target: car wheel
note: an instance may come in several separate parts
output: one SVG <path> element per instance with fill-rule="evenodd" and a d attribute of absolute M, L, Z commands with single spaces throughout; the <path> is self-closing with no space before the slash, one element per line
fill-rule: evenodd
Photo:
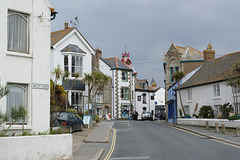
<path fill-rule="evenodd" d="M 72 133 L 73 131 L 73 127 L 71 125 L 69 128 L 69 133 Z"/>
<path fill-rule="evenodd" d="M 81 124 L 80 127 L 80 131 L 83 131 L 83 124 Z"/>

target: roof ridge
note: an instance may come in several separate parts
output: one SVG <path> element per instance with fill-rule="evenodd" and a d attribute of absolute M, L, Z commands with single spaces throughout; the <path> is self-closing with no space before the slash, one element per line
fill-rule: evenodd
<path fill-rule="evenodd" d="M 118 61 L 117 62 L 117 57 L 115 57 L 115 59 L 116 67 L 119 68 Z"/>
<path fill-rule="evenodd" d="M 208 61 L 208 62 L 212 61 L 225 57 L 229 55 L 240 53 L 240 51 L 236 51 L 238 52 L 234 52 L 226 54 L 220 57 L 218 57 L 214 59 Z"/>

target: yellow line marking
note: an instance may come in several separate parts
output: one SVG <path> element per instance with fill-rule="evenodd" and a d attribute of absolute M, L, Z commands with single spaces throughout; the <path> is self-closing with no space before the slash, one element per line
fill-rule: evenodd
<path fill-rule="evenodd" d="M 108 160 L 111 156 L 115 148 L 116 136 L 116 134 L 117 130 L 113 128 L 113 134 L 112 143 L 109 151 L 107 155 L 104 160 Z"/>
<path fill-rule="evenodd" d="M 240 146 L 239 146 L 225 142 L 215 139 L 210 139 L 213 141 L 227 145 L 232 147 L 239 148 L 240 150 Z"/>

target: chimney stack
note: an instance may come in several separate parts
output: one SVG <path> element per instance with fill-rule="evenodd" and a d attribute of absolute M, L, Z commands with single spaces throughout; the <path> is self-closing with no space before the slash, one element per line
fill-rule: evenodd
<path fill-rule="evenodd" d="M 66 20 L 65 24 L 65 28 L 63 29 L 68 29 L 69 27 L 68 26 L 68 22 Z"/>
<path fill-rule="evenodd" d="M 102 58 L 102 52 L 98 47 L 95 51 L 96 55 L 95 57 L 96 67 L 97 68 L 99 69 L 99 58 Z"/>
<path fill-rule="evenodd" d="M 212 50 L 212 46 L 211 43 L 209 43 L 207 49 L 203 51 L 204 57 L 204 61 L 205 63 L 211 60 L 215 59 L 215 50 Z"/>

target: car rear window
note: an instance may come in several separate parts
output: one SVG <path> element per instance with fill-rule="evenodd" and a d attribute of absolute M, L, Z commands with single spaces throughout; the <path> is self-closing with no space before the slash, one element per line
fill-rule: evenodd
<path fill-rule="evenodd" d="M 61 113 L 58 118 L 59 119 L 67 120 L 68 116 L 68 114 L 66 113 Z"/>

